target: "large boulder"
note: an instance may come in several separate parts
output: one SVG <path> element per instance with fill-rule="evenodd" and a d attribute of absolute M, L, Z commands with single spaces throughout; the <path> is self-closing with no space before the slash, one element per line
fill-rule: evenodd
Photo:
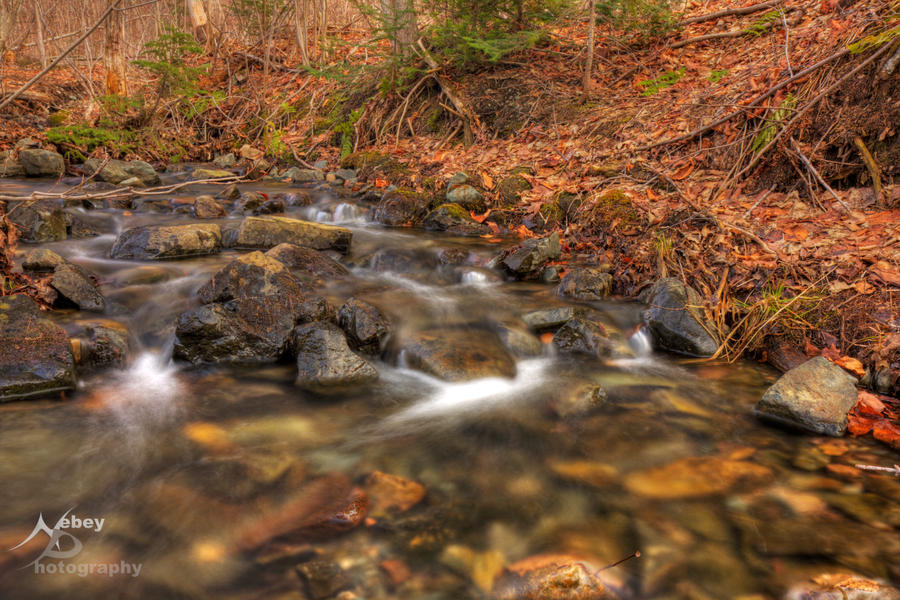
<path fill-rule="evenodd" d="M 391 332 L 390 322 L 377 307 L 356 298 L 351 298 L 338 310 L 338 324 L 344 330 L 351 345 L 359 351 L 367 354 L 376 355 L 380 354 L 384 347 Z"/>
<path fill-rule="evenodd" d="M 286 217 L 268 216 L 264 217 L 246 217 L 238 228 L 233 247 L 247 249 L 269 249 L 283 243 L 289 243 L 318 250 L 335 250 L 345 254 L 349 249 L 352 237 L 351 231 L 345 228 L 329 225 L 314 223 Z"/>
<path fill-rule="evenodd" d="M 75 388 L 74 362 L 68 336 L 61 327 L 42 317 L 36 303 L 24 295 L 0 297 L 0 402 L 52 394 Z"/>
<path fill-rule="evenodd" d="M 87 176 L 94 176 L 103 181 L 117 185 L 136 177 L 142 186 L 147 186 L 158 184 L 160 180 L 154 168 L 148 163 L 138 160 L 129 162 L 118 160 L 110 160 L 106 161 L 96 158 L 90 158 L 84 162 L 83 170 Z"/>
<path fill-rule="evenodd" d="M 65 213 L 58 204 L 50 200 L 39 200 L 35 201 L 24 201 L 20 204 L 12 205 L 7 210 L 10 221 L 17 227 L 20 237 L 23 241 L 39 243 L 64 240 L 67 236 L 67 227 Z"/>
<path fill-rule="evenodd" d="M 19 151 L 19 162 L 22 166 L 26 175 L 33 177 L 48 176 L 61 176 L 65 171 L 65 163 L 63 158 L 59 153 L 37 148 L 26 148 Z"/>
<path fill-rule="evenodd" d="M 258 251 L 254 251 L 234 260 L 214 274 L 212 278 L 197 291 L 201 302 L 206 304 L 260 296 L 270 297 L 281 296 L 288 298 L 298 298 L 303 296 L 303 291 L 298 281 L 290 272 L 284 264 Z"/>
<path fill-rule="evenodd" d="M 317 392 L 322 392 L 370 383 L 378 379 L 378 372 L 370 363 L 351 350 L 342 331 L 331 323 L 314 323 L 298 327 L 292 334 L 292 344 L 297 357 L 298 375 L 295 383 L 300 387 Z"/>
<path fill-rule="evenodd" d="M 288 243 L 284 243 L 276 246 L 267 251 L 266 255 L 282 263 L 290 269 L 292 273 L 302 280 L 321 282 L 336 279 L 349 275 L 348 269 L 341 264 L 322 252 Z"/>
<path fill-rule="evenodd" d="M 110 256 L 115 259 L 156 260 L 175 259 L 214 254 L 221 250 L 222 235 L 219 226 L 214 224 L 187 224 L 185 225 L 153 226 L 137 227 L 123 231 L 116 240 L 110 252 Z"/>
<path fill-rule="evenodd" d="M 576 268 L 566 274 L 559 283 L 556 291 L 558 295 L 565 296 L 580 300 L 602 300 L 610 294 L 612 287 L 612 275 L 598 268 Z"/>
<path fill-rule="evenodd" d="M 719 346 L 715 326 L 706 319 L 701 310 L 701 300 L 699 294 L 692 288 L 675 278 L 664 278 L 657 281 L 645 294 L 644 298 L 648 308 L 643 315 L 658 347 L 665 350 L 686 355 L 706 357 L 715 354 Z"/>
<path fill-rule="evenodd" d="M 493 266 L 500 266 L 518 279 L 527 279 L 536 278 L 547 263 L 560 257 L 561 253 L 561 247 L 558 233 L 554 232 L 550 236 L 528 240 L 517 246 L 504 252 L 492 261 Z"/>
<path fill-rule="evenodd" d="M 515 361 L 494 333 L 480 329 L 465 329 L 441 328 L 418 332 L 402 345 L 402 353 L 410 367 L 448 381 L 463 381 L 491 377 L 514 377 L 516 373 Z"/>
<path fill-rule="evenodd" d="M 106 306 L 105 301 L 98 284 L 96 276 L 79 266 L 71 263 L 51 250 L 42 248 L 29 252 L 23 260 L 23 269 L 27 272 L 42 273 L 51 271 L 50 285 L 57 293 L 57 305 L 61 307 L 72 305 L 81 310 L 103 312 Z"/>
<path fill-rule="evenodd" d="M 849 412 L 857 402 L 856 380 L 842 369 L 820 355 L 787 372 L 767 390 L 756 406 L 756 413 L 760 417 L 815 433 L 841 437 L 846 431 Z"/>
<path fill-rule="evenodd" d="M 447 203 L 439 206 L 430 212 L 424 219 L 425 230 L 440 231 L 463 236 L 479 236 L 490 232 L 489 228 L 483 224 L 476 222 L 465 208 L 456 203 Z"/>

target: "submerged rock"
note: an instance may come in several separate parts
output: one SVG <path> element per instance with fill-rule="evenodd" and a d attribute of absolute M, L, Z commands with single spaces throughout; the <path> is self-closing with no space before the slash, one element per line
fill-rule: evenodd
<path fill-rule="evenodd" d="M 815 433 L 841 437 L 846 430 L 849 411 L 855 406 L 857 399 L 856 380 L 842 369 L 820 355 L 787 372 L 767 390 L 755 407 L 758 416 Z"/>
<path fill-rule="evenodd" d="M 541 309 L 527 313 L 522 316 L 523 321 L 531 330 L 540 332 L 555 329 L 561 326 L 579 314 L 574 307 L 559 307 L 555 308 Z"/>
<path fill-rule="evenodd" d="M 36 201 L 24 201 L 20 204 L 10 205 L 7 211 L 10 221 L 18 227 L 20 237 L 23 241 L 39 243 L 64 240 L 67 236 L 67 232 L 65 214 L 58 204 L 49 200 L 40 200 Z"/>
<path fill-rule="evenodd" d="M 288 243 L 282 243 L 268 250 L 266 254 L 282 263 L 290 269 L 292 273 L 304 279 L 309 279 L 315 281 L 326 281 L 343 277 L 349 275 L 348 269 L 324 253 L 316 250 Z"/>
<path fill-rule="evenodd" d="M 529 557 L 509 566 L 506 575 L 497 582 L 493 596 L 499 600 L 613 600 L 620 598 L 603 578 L 604 572 L 590 559 L 566 555 L 540 555 Z"/>
<path fill-rule="evenodd" d="M 526 241 L 520 245 L 506 251 L 494 259 L 493 264 L 500 266 L 518 279 L 536 278 L 548 262 L 560 258 L 561 248 L 558 233 L 554 233 L 544 238 L 532 239 Z"/>
<path fill-rule="evenodd" d="M 33 177 L 50 176 L 61 176 L 65 171 L 65 162 L 62 156 L 56 152 L 34 148 L 24 148 L 19 151 L 18 159 L 24 170 L 26 175 Z"/>
<path fill-rule="evenodd" d="M 334 597 L 341 590 L 351 587 L 352 581 L 339 565 L 331 562 L 320 560 L 315 560 L 297 565 L 296 570 L 306 589 L 306 596 L 312 600 L 323 600 Z"/>
<path fill-rule="evenodd" d="M 478 329 L 448 329 L 432 329 L 419 332 L 402 346 L 402 352 L 411 367 L 448 381 L 464 381 L 489 377 L 514 377 L 516 373 L 516 365 L 514 360 L 498 338 L 491 332 Z"/>
<path fill-rule="evenodd" d="M 351 345 L 357 350 L 366 354 L 375 355 L 380 354 L 386 344 L 391 332 L 390 322 L 377 307 L 356 298 L 350 298 L 338 311 L 338 324 L 344 330 Z"/>
<path fill-rule="evenodd" d="M 543 345 L 540 339 L 531 333 L 524 324 L 504 322 L 506 323 L 498 323 L 494 326 L 494 330 L 502 343 L 513 356 L 524 358 L 541 356 L 543 352 Z"/>
<path fill-rule="evenodd" d="M 601 300 L 607 297 L 611 292 L 613 280 L 610 274 L 598 268 L 576 268 L 565 275 L 560 282 L 555 293 L 561 296 L 566 296 L 580 300 Z"/>
<path fill-rule="evenodd" d="M 715 333 L 715 326 L 705 318 L 700 308 L 702 303 L 699 294 L 692 288 L 675 278 L 665 278 L 659 280 L 646 292 L 645 301 L 649 306 L 644 313 L 644 319 L 653 335 L 657 345 L 662 349 L 691 356 L 712 356 L 718 350 L 719 342 Z"/>
<path fill-rule="evenodd" d="M 489 228 L 483 224 L 475 222 L 467 210 L 458 204 L 449 203 L 440 205 L 429 213 L 424 220 L 424 226 L 426 230 L 439 231 L 466 236 L 478 236 L 489 232 Z"/>
<path fill-rule="evenodd" d="M 852 574 L 839 572 L 835 573 L 824 573 L 792 586 L 784 596 L 784 600 L 900 600 L 900 590 L 889 585 L 884 582 Z"/>
<path fill-rule="evenodd" d="M 726 493 L 739 484 L 757 485 L 771 479 L 773 475 L 772 471 L 767 467 L 747 461 L 726 459 L 715 457 L 691 457 L 678 460 L 665 465 L 629 473 L 624 480 L 625 487 L 632 493 L 654 499 L 676 499 L 693 498 Z"/>
<path fill-rule="evenodd" d="M 332 389 L 371 383 L 378 379 L 378 372 L 370 363 L 351 350 L 341 330 L 329 323 L 314 323 L 299 327 L 292 333 L 292 345 L 297 356 L 298 374 L 295 384 L 303 388 L 318 392 L 328 391 Z"/>
<path fill-rule="evenodd" d="M 283 243 L 289 243 L 318 250 L 334 250 L 345 253 L 349 250 L 352 234 L 347 228 L 309 222 L 293 218 L 269 216 L 267 217 L 245 217 L 238 230 L 233 247 L 249 249 L 269 249 Z"/>
<path fill-rule="evenodd" d="M 68 336 L 62 328 L 42 316 L 36 303 L 24 295 L 0 296 L 0 402 L 58 393 L 75 387 L 74 361 Z"/>
<path fill-rule="evenodd" d="M 187 224 L 185 225 L 155 226 L 142 226 L 123 231 L 116 240 L 110 252 L 110 256 L 115 259 L 154 260 L 174 259 L 214 254 L 221 250 L 222 235 L 219 226 L 214 224 Z"/>
<path fill-rule="evenodd" d="M 365 489 L 370 499 L 370 514 L 374 517 L 378 518 L 394 513 L 406 512 L 424 499 L 426 491 L 422 484 L 392 474 L 375 471 L 366 478 Z"/>

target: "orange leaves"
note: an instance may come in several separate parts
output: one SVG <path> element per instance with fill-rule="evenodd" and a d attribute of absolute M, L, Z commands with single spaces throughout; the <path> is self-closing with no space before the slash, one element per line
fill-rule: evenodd
<path fill-rule="evenodd" d="M 681 181 L 687 178 L 693 171 L 695 166 L 692 159 L 677 169 L 671 176 L 671 179 L 675 181 Z"/>
<path fill-rule="evenodd" d="M 376 188 L 382 189 L 386 188 L 390 185 L 388 181 L 384 179 L 378 178 L 376 178 L 374 184 Z"/>
<path fill-rule="evenodd" d="M 886 397 L 877 395 L 861 390 L 858 394 L 858 400 L 856 405 L 850 413 L 848 420 L 848 431 L 855 436 L 865 435 L 871 433 L 874 438 L 895 448 L 900 449 L 900 426 L 897 422 L 900 417 L 900 408 L 888 405 L 897 401 Z"/>
<path fill-rule="evenodd" d="M 842 356 L 832 362 L 859 378 L 865 377 L 866 372 L 861 362 L 857 359 L 846 356 Z"/>
<path fill-rule="evenodd" d="M 803 225 L 798 223 L 785 227 L 784 231 L 785 241 L 801 242 L 807 239 L 809 235 L 809 231 Z"/>
<path fill-rule="evenodd" d="M 516 233 L 521 237 L 528 238 L 532 238 L 536 235 L 523 224 L 518 226 L 517 228 L 513 230 Z"/>
<path fill-rule="evenodd" d="M 470 211 L 470 216 L 471 214 L 472 219 L 478 223 L 484 223 L 486 219 L 491 213 L 493 209 L 488 209 L 485 213 L 478 215 L 474 211 Z"/>

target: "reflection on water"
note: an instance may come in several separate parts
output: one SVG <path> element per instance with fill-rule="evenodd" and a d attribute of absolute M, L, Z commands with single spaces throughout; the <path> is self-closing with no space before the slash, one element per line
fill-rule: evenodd
<path fill-rule="evenodd" d="M 611 360 L 556 354 L 545 345 L 516 362 L 515 377 L 448 383 L 408 368 L 401 342 L 423 329 L 484 335 L 521 323 L 522 314 L 566 304 L 545 285 L 508 282 L 484 267 L 498 248 L 490 244 L 377 227 L 364 221 L 369 208 L 322 193 L 313 206 L 293 210 L 307 218 L 345 224 L 354 229 L 353 251 L 343 259 L 354 275 L 319 289 L 336 307 L 354 295 L 378 306 L 395 325 L 393 344 L 376 364 L 382 379 L 369 388 L 322 398 L 294 388 L 295 365 L 284 364 L 250 367 L 190 369 L 169 359 L 174 319 L 196 303 L 195 291 L 237 252 L 183 261 L 151 264 L 107 259 L 115 232 L 127 226 L 188 220 L 186 215 L 85 211 L 103 235 L 46 245 L 98 274 L 111 307 L 105 316 L 127 326 L 141 348 L 124 369 L 87 376 L 67 402 L 33 401 L 0 406 L 0 586 L 3 598 L 420 598 L 447 599 L 496 597 L 510 582 L 558 555 L 570 556 L 567 577 L 613 581 L 621 597 L 673 599 L 780 598 L 824 573 L 849 572 L 896 582 L 900 579 L 900 480 L 854 470 L 853 463 L 892 464 L 897 456 L 866 440 L 805 437 L 760 425 L 750 410 L 775 374 L 756 365 L 693 365 L 653 353 L 646 331 L 637 327 L 641 306 L 611 302 L 592 305 L 613 330 L 624 331 L 634 356 Z M 6 552 L 29 534 L 38 515 L 59 515 L 74 504 L 76 514 L 106 518 L 102 532 L 78 532 L 84 548 L 78 564 L 121 561 L 144 564 L 137 578 L 39 576 L 18 570 L 41 551 L 34 546 Z M 601 573 L 580 572 L 575 565 L 608 565 L 637 550 L 643 555 Z M 466 258 L 445 264 L 438 259 L 443 251 Z M 54 317 L 71 322 L 80 316 L 61 312 Z"/>

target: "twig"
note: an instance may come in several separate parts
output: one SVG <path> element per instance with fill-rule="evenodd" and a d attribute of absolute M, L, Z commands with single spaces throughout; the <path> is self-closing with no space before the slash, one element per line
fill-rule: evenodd
<path fill-rule="evenodd" d="M 866 471 L 883 472 L 891 474 L 896 476 L 900 476 L 900 465 L 896 464 L 892 467 L 885 467 L 874 465 L 854 464 L 855 468 Z"/>
<path fill-rule="evenodd" d="M 15 92 L 0 103 L 0 111 L 13 101 L 56 66 L 102 24 L 106 19 L 116 8 L 123 0 L 114 0 L 93 26 L 89 29 L 46 67 L 33 77 Z"/>
<path fill-rule="evenodd" d="M 845 204 L 812 164 L 809 158 L 806 157 L 802 152 L 799 146 L 793 137 L 791 137 L 790 141 L 795 151 L 811 173 L 817 180 L 848 213 L 852 210 Z"/>
<path fill-rule="evenodd" d="M 722 17 L 736 15 L 743 15 L 755 13 L 780 4 L 784 0 L 770 0 L 770 1 L 745 7 L 723 10 L 708 14 L 690 18 L 683 20 L 679 24 L 683 26 L 717 19 Z"/>
<path fill-rule="evenodd" d="M 732 179 L 736 179 L 747 173 L 750 169 L 754 167 L 770 148 L 774 146 L 780 139 L 785 132 L 810 109 L 849 79 L 883 54 L 890 46 L 884 45 L 877 51 L 850 71 L 823 90 L 799 110 L 795 114 L 776 134 L 769 143 L 760 150 L 749 164 L 738 172 Z"/>
<path fill-rule="evenodd" d="M 690 38 L 671 44 L 669 48 L 676 49 L 692 44 L 710 40 L 727 38 L 740 37 L 748 34 L 748 30 L 745 28 L 722 32 L 714 33 L 702 35 Z M 763 25 L 759 28 L 760 33 L 772 27 L 775 22 L 770 22 Z M 788 9 L 788 13 L 796 9 Z"/>
<path fill-rule="evenodd" d="M 786 14 L 784 10 L 780 10 L 783 25 L 785 33 L 785 42 L 784 46 L 786 65 L 788 72 L 791 77 L 793 76 L 793 72 L 790 61 L 789 50 L 789 27 L 786 18 Z"/>
<path fill-rule="evenodd" d="M 878 205 L 881 205 L 883 199 L 882 192 L 881 171 L 879 166 L 865 144 L 860 136 L 855 136 L 854 143 L 859 150 L 868 171 L 873 181 L 873 188 L 877 198 Z"/>

